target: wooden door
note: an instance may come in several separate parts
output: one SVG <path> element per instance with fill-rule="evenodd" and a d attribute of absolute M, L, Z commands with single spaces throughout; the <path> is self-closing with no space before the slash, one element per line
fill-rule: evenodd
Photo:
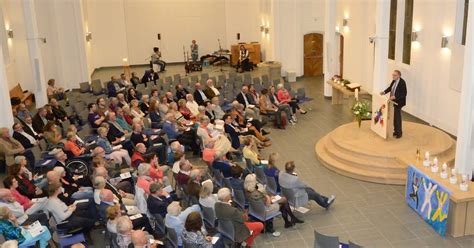
<path fill-rule="evenodd" d="M 313 33 L 304 35 L 304 76 L 318 76 L 323 75 L 323 35 L 316 33 Z"/>
<path fill-rule="evenodd" d="M 342 34 L 338 36 L 340 36 L 340 40 L 339 51 L 340 51 L 339 58 L 339 74 L 343 79 L 343 70 L 344 52 L 344 36 Z"/>

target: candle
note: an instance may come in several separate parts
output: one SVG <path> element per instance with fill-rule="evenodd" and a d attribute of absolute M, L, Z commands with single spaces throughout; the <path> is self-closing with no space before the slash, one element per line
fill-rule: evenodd
<path fill-rule="evenodd" d="M 454 176 L 456 176 L 456 171 L 454 167 L 451 171 L 451 175 Z"/>
<path fill-rule="evenodd" d="M 434 165 L 437 166 L 438 166 L 438 159 L 436 156 L 433 161 Z"/>
<path fill-rule="evenodd" d="M 427 152 L 425 152 L 425 160 L 429 160 L 430 158 L 430 154 L 427 150 Z"/>
<path fill-rule="evenodd" d="M 357 87 L 355 90 L 355 99 L 358 100 L 359 100 L 359 90 Z"/>
<path fill-rule="evenodd" d="M 445 172 L 447 168 L 447 164 L 445 163 L 443 163 L 442 168 Z"/>

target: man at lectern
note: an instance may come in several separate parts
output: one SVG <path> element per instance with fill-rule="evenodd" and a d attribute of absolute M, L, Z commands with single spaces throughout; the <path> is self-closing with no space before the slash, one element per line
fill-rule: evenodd
<path fill-rule="evenodd" d="M 393 136 L 398 139 L 402 137 L 402 124 L 401 111 L 402 107 L 406 105 L 406 100 L 407 90 L 405 80 L 401 78 L 401 72 L 398 70 L 394 70 L 392 74 L 393 80 L 390 85 L 386 90 L 381 92 L 380 94 L 383 95 L 390 93 L 390 100 L 394 102 L 394 131 Z"/>

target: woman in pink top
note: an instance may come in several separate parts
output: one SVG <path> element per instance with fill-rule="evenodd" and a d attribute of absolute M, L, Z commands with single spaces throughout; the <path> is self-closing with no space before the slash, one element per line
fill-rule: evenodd
<path fill-rule="evenodd" d="M 137 172 L 138 176 L 136 186 L 143 189 L 148 196 L 150 193 L 150 186 L 154 181 L 149 175 L 151 165 L 147 163 L 141 163 L 138 167 Z"/>
<path fill-rule="evenodd" d="M 291 97 L 291 96 L 287 90 L 287 89 L 284 88 L 283 84 L 278 84 L 277 87 L 278 91 L 277 92 L 277 97 L 279 102 L 285 104 L 289 104 L 292 109 L 292 111 L 295 115 L 297 110 L 302 114 L 307 114 L 305 113 L 307 112 L 300 108 L 300 107 L 297 102 L 297 99 Z"/>
<path fill-rule="evenodd" d="M 22 206 L 25 211 L 31 207 L 33 203 L 32 202 L 29 198 L 23 195 L 19 192 L 17 190 L 18 185 L 18 181 L 12 176 L 7 176 L 3 181 L 4 187 L 11 190 L 11 194 L 15 200 L 16 201 Z"/>
<path fill-rule="evenodd" d="M 156 181 L 160 182 L 163 185 L 169 185 L 168 177 L 164 175 L 167 170 L 168 172 L 169 167 L 165 165 L 160 167 L 159 162 L 156 153 L 151 153 L 153 154 L 150 154 L 145 157 L 145 161 L 150 164 L 149 177 Z"/>

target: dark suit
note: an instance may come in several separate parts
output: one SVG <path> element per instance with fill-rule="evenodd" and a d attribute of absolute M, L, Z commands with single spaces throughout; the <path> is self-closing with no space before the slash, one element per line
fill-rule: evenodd
<path fill-rule="evenodd" d="M 120 87 L 120 83 L 117 81 L 112 80 L 107 83 L 108 98 L 112 97 L 116 97 L 119 92 L 118 93 L 115 87 L 115 84 L 118 84 Z"/>
<path fill-rule="evenodd" d="M 137 85 L 140 83 L 140 79 L 137 77 L 132 77 L 131 79 L 131 83 L 132 83 L 134 88 L 136 89 Z"/>
<path fill-rule="evenodd" d="M 176 96 L 177 100 L 184 99 L 186 100 L 186 95 L 190 93 L 184 88 L 182 90 L 178 91 L 176 91 Z"/>
<path fill-rule="evenodd" d="M 204 101 L 205 101 L 202 96 L 198 90 L 195 90 L 193 94 L 194 98 L 194 99 L 198 104 L 199 105 L 204 105 Z M 201 92 L 205 95 L 204 91 Z M 206 99 L 209 100 L 210 100 L 210 99 Z M 207 96 L 205 97 L 207 98 Z"/>
<path fill-rule="evenodd" d="M 39 136 L 35 135 L 33 131 L 34 131 L 34 130 L 30 128 L 30 127 L 25 124 L 23 126 L 23 130 L 27 133 L 33 137 L 37 140 L 41 139 L 40 138 Z"/>
<path fill-rule="evenodd" d="M 21 143 L 24 148 L 27 149 L 32 148 L 34 146 L 27 137 L 26 137 L 22 134 L 18 132 L 14 131 L 12 137 Z M 33 135 L 32 137 L 34 137 Z"/>
<path fill-rule="evenodd" d="M 36 114 L 33 118 L 32 121 L 32 125 L 35 132 L 39 133 L 43 133 L 43 129 L 45 124 L 42 119 L 39 115 L 40 114 Z"/>
<path fill-rule="evenodd" d="M 228 204 L 220 202 L 215 203 L 215 210 L 216 218 L 219 219 L 228 220 L 232 221 L 234 228 L 234 237 L 236 242 L 240 243 L 246 240 L 250 235 L 250 231 L 244 223 L 243 213 L 236 208 Z"/>
<path fill-rule="evenodd" d="M 158 73 L 154 72 L 152 74 L 151 70 L 146 70 L 141 80 L 142 84 L 144 84 L 146 88 L 147 87 L 147 83 L 151 81 L 153 81 L 156 86 L 156 80 L 160 79 Z"/>
<path fill-rule="evenodd" d="M 114 123 L 108 122 L 109 123 L 109 127 L 108 136 L 110 135 L 112 137 L 116 138 L 120 138 L 125 135 L 125 134 L 116 127 Z"/>
<path fill-rule="evenodd" d="M 173 201 L 173 199 L 170 195 L 170 197 L 158 197 L 151 195 L 150 195 L 147 200 L 147 207 L 151 214 L 160 214 L 164 219 L 167 213 L 167 208 L 169 204 Z"/>
<path fill-rule="evenodd" d="M 239 103 L 243 104 L 245 108 L 247 108 L 247 104 L 246 103 L 242 92 L 238 93 L 240 94 L 237 94 L 236 99 Z M 248 93 L 245 93 L 248 104 L 252 105 L 256 105 L 256 104 L 252 96 Z"/>
<path fill-rule="evenodd" d="M 406 83 L 404 79 L 400 78 L 397 86 L 393 95 L 395 98 L 394 102 L 398 104 L 394 105 L 394 135 L 398 137 L 402 137 L 402 122 L 401 111 L 402 107 L 406 105 L 406 100 L 407 92 Z M 392 97 L 392 88 L 396 82 L 397 81 L 393 80 L 390 85 L 384 92 L 386 94 L 390 92 Z"/>

